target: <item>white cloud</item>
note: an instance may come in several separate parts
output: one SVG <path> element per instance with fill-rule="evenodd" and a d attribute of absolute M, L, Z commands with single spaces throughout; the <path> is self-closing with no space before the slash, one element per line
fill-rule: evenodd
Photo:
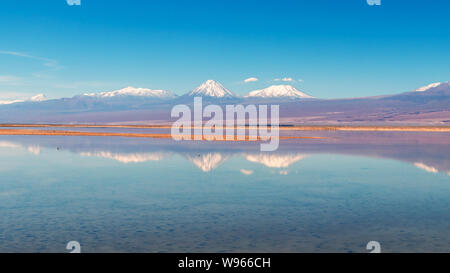
<path fill-rule="evenodd" d="M 291 82 L 295 82 L 295 80 L 291 78 L 287 77 L 283 77 L 285 78 L 277 78 L 272 81 L 276 81 Z"/>
<path fill-rule="evenodd" d="M 5 55 L 7 55 L 21 57 L 35 60 L 42 61 L 44 66 L 59 70 L 60 69 L 62 68 L 58 63 L 57 61 L 51 59 L 30 55 L 26 53 L 11 51 L 1 51 L 0 49 L 0 54 Z"/>
<path fill-rule="evenodd" d="M 24 53 L 11 51 L 0 51 L 0 54 L 10 55 L 14 56 L 25 57 L 30 57 L 30 55 Z"/>
<path fill-rule="evenodd" d="M 259 80 L 259 79 L 255 77 L 251 77 L 246 79 L 245 78 L 244 83 L 255 82 Z"/>
<path fill-rule="evenodd" d="M 80 6 L 81 4 L 81 0 L 66 0 L 67 4 L 71 6 L 75 5 Z"/>

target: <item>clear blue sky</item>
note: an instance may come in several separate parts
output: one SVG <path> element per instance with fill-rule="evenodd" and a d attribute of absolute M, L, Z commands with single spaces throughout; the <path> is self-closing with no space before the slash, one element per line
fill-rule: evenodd
<path fill-rule="evenodd" d="M 65 0 L 2 0 L 0 10 L 0 99 L 25 97 L 44 92 L 50 98 L 65 97 L 87 92 L 107 91 L 130 86 L 170 90 L 178 94 L 186 93 L 207 79 L 215 79 L 234 92 L 241 94 L 276 83 L 275 78 L 292 78 L 296 87 L 316 97 L 331 98 L 366 96 L 408 91 L 429 83 L 450 80 L 450 1 L 432 1 L 382 0 L 382 6 L 368 6 L 365 0 L 350 0 L 330 1 L 321 0 L 297 1 L 229 0 L 190 1 L 158 0 L 149 1 L 133 0 L 81 0 L 81 5 L 68 5 Z M 244 84 L 243 79 L 256 76 L 260 81 Z"/>

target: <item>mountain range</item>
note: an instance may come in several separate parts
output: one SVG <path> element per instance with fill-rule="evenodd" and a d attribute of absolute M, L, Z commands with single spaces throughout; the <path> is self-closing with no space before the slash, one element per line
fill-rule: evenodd
<path fill-rule="evenodd" d="M 234 94 L 217 81 L 211 80 L 207 80 L 195 89 L 181 96 L 178 96 L 171 92 L 166 90 L 128 87 L 118 90 L 106 92 L 94 93 L 87 93 L 69 98 L 65 98 L 59 99 L 60 102 L 72 100 L 84 101 L 89 100 L 101 100 L 105 101 L 110 100 L 117 100 L 119 99 L 126 104 L 126 100 L 135 97 L 144 100 L 149 99 L 160 100 L 164 100 L 199 96 L 207 98 L 215 98 L 219 99 L 226 98 L 281 98 L 289 98 L 293 99 L 306 98 L 314 98 L 306 94 L 289 85 L 274 85 L 262 90 L 253 91 L 244 97 Z M 0 103 L 4 105 L 17 103 L 32 102 L 41 102 L 48 99 L 42 94 L 39 94 L 27 100 L 20 100 L 4 101 Z"/>
<path fill-rule="evenodd" d="M 280 104 L 280 117 L 282 122 L 288 124 L 303 124 L 370 123 L 375 124 L 386 123 L 450 125 L 450 82 L 430 84 L 412 91 L 391 95 L 360 98 L 336 99 L 318 99 L 297 89 L 290 85 L 274 85 L 267 88 L 250 92 L 244 96 L 238 96 L 216 81 L 210 79 L 193 90 L 181 96 L 165 90 L 127 87 L 123 89 L 108 92 L 88 93 L 68 98 L 54 99 L 48 100 L 42 93 L 27 100 L 7 101 L 0 102 L 0 123 L 40 123 L 44 122 L 53 123 L 65 122 L 76 123 L 150 123 L 170 121 L 170 108 L 179 103 L 192 104 L 194 96 L 202 96 L 206 104 L 211 103 L 222 105 L 229 104 Z"/>

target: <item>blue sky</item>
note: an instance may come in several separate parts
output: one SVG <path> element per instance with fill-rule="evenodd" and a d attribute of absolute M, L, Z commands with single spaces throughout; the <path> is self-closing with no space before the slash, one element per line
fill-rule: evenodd
<path fill-rule="evenodd" d="M 2 0 L 0 10 L 0 100 L 22 98 L 41 93 L 51 98 L 67 97 L 86 92 L 108 91 L 130 86 L 170 90 L 180 95 L 194 88 L 207 79 L 215 79 L 234 92 L 240 94 L 281 82 L 273 79 L 292 78 L 293 82 L 286 82 L 314 96 L 322 98 L 337 98 L 376 95 L 408 91 L 429 83 L 450 80 L 450 1 L 433 1 L 381 0 L 381 6 L 369 6 L 365 0 L 264 1 L 260 0 L 192 1 L 157 0 L 151 1 L 126 0 L 81 0 L 81 5 L 68 5 L 66 0 Z M 242 83 L 249 77 L 259 78 L 256 82 Z"/>

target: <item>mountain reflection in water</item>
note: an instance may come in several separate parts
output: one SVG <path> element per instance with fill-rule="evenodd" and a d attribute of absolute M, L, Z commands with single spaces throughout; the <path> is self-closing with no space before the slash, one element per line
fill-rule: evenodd
<path fill-rule="evenodd" d="M 258 151 L 257 145 L 237 145 L 231 149 L 229 144 L 216 143 L 207 147 L 189 146 L 169 140 L 150 141 L 146 140 L 135 140 L 92 137 L 92 138 L 73 137 L 69 138 L 59 137 L 1 137 L 0 142 L 0 148 L 11 148 L 24 149 L 35 155 L 39 155 L 42 149 L 52 149 L 56 148 L 86 157 L 96 157 L 109 159 L 126 164 L 159 161 L 170 158 L 175 155 L 179 155 L 191 162 L 203 172 L 213 171 L 232 157 L 241 157 L 250 162 L 261 164 L 268 168 L 287 168 L 294 163 L 317 154 L 337 154 L 392 159 L 407 162 L 422 170 L 431 173 L 444 173 L 450 175 L 450 141 L 444 141 L 438 144 L 417 141 L 410 144 L 398 144 L 402 140 L 391 139 L 393 145 L 386 145 L 384 138 L 378 143 L 372 139 L 370 144 L 358 143 L 337 143 L 333 140 L 327 143 L 313 144 L 302 144 L 282 143 L 278 151 L 267 153 Z M 442 137 L 447 139 L 447 134 Z M 248 175 L 250 172 L 242 172 Z"/>
<path fill-rule="evenodd" d="M 373 240 L 381 242 L 383 252 L 448 252 L 450 243 L 448 212 L 450 208 L 450 139 L 446 134 L 352 133 L 322 133 L 328 138 L 319 140 L 282 141 L 277 152 L 260 152 L 260 143 L 226 142 L 176 142 L 169 139 L 140 139 L 113 137 L 0 136 L 0 252 L 65 252 L 67 241 L 78 240 L 85 252 L 366 252 L 366 243 Z"/>

